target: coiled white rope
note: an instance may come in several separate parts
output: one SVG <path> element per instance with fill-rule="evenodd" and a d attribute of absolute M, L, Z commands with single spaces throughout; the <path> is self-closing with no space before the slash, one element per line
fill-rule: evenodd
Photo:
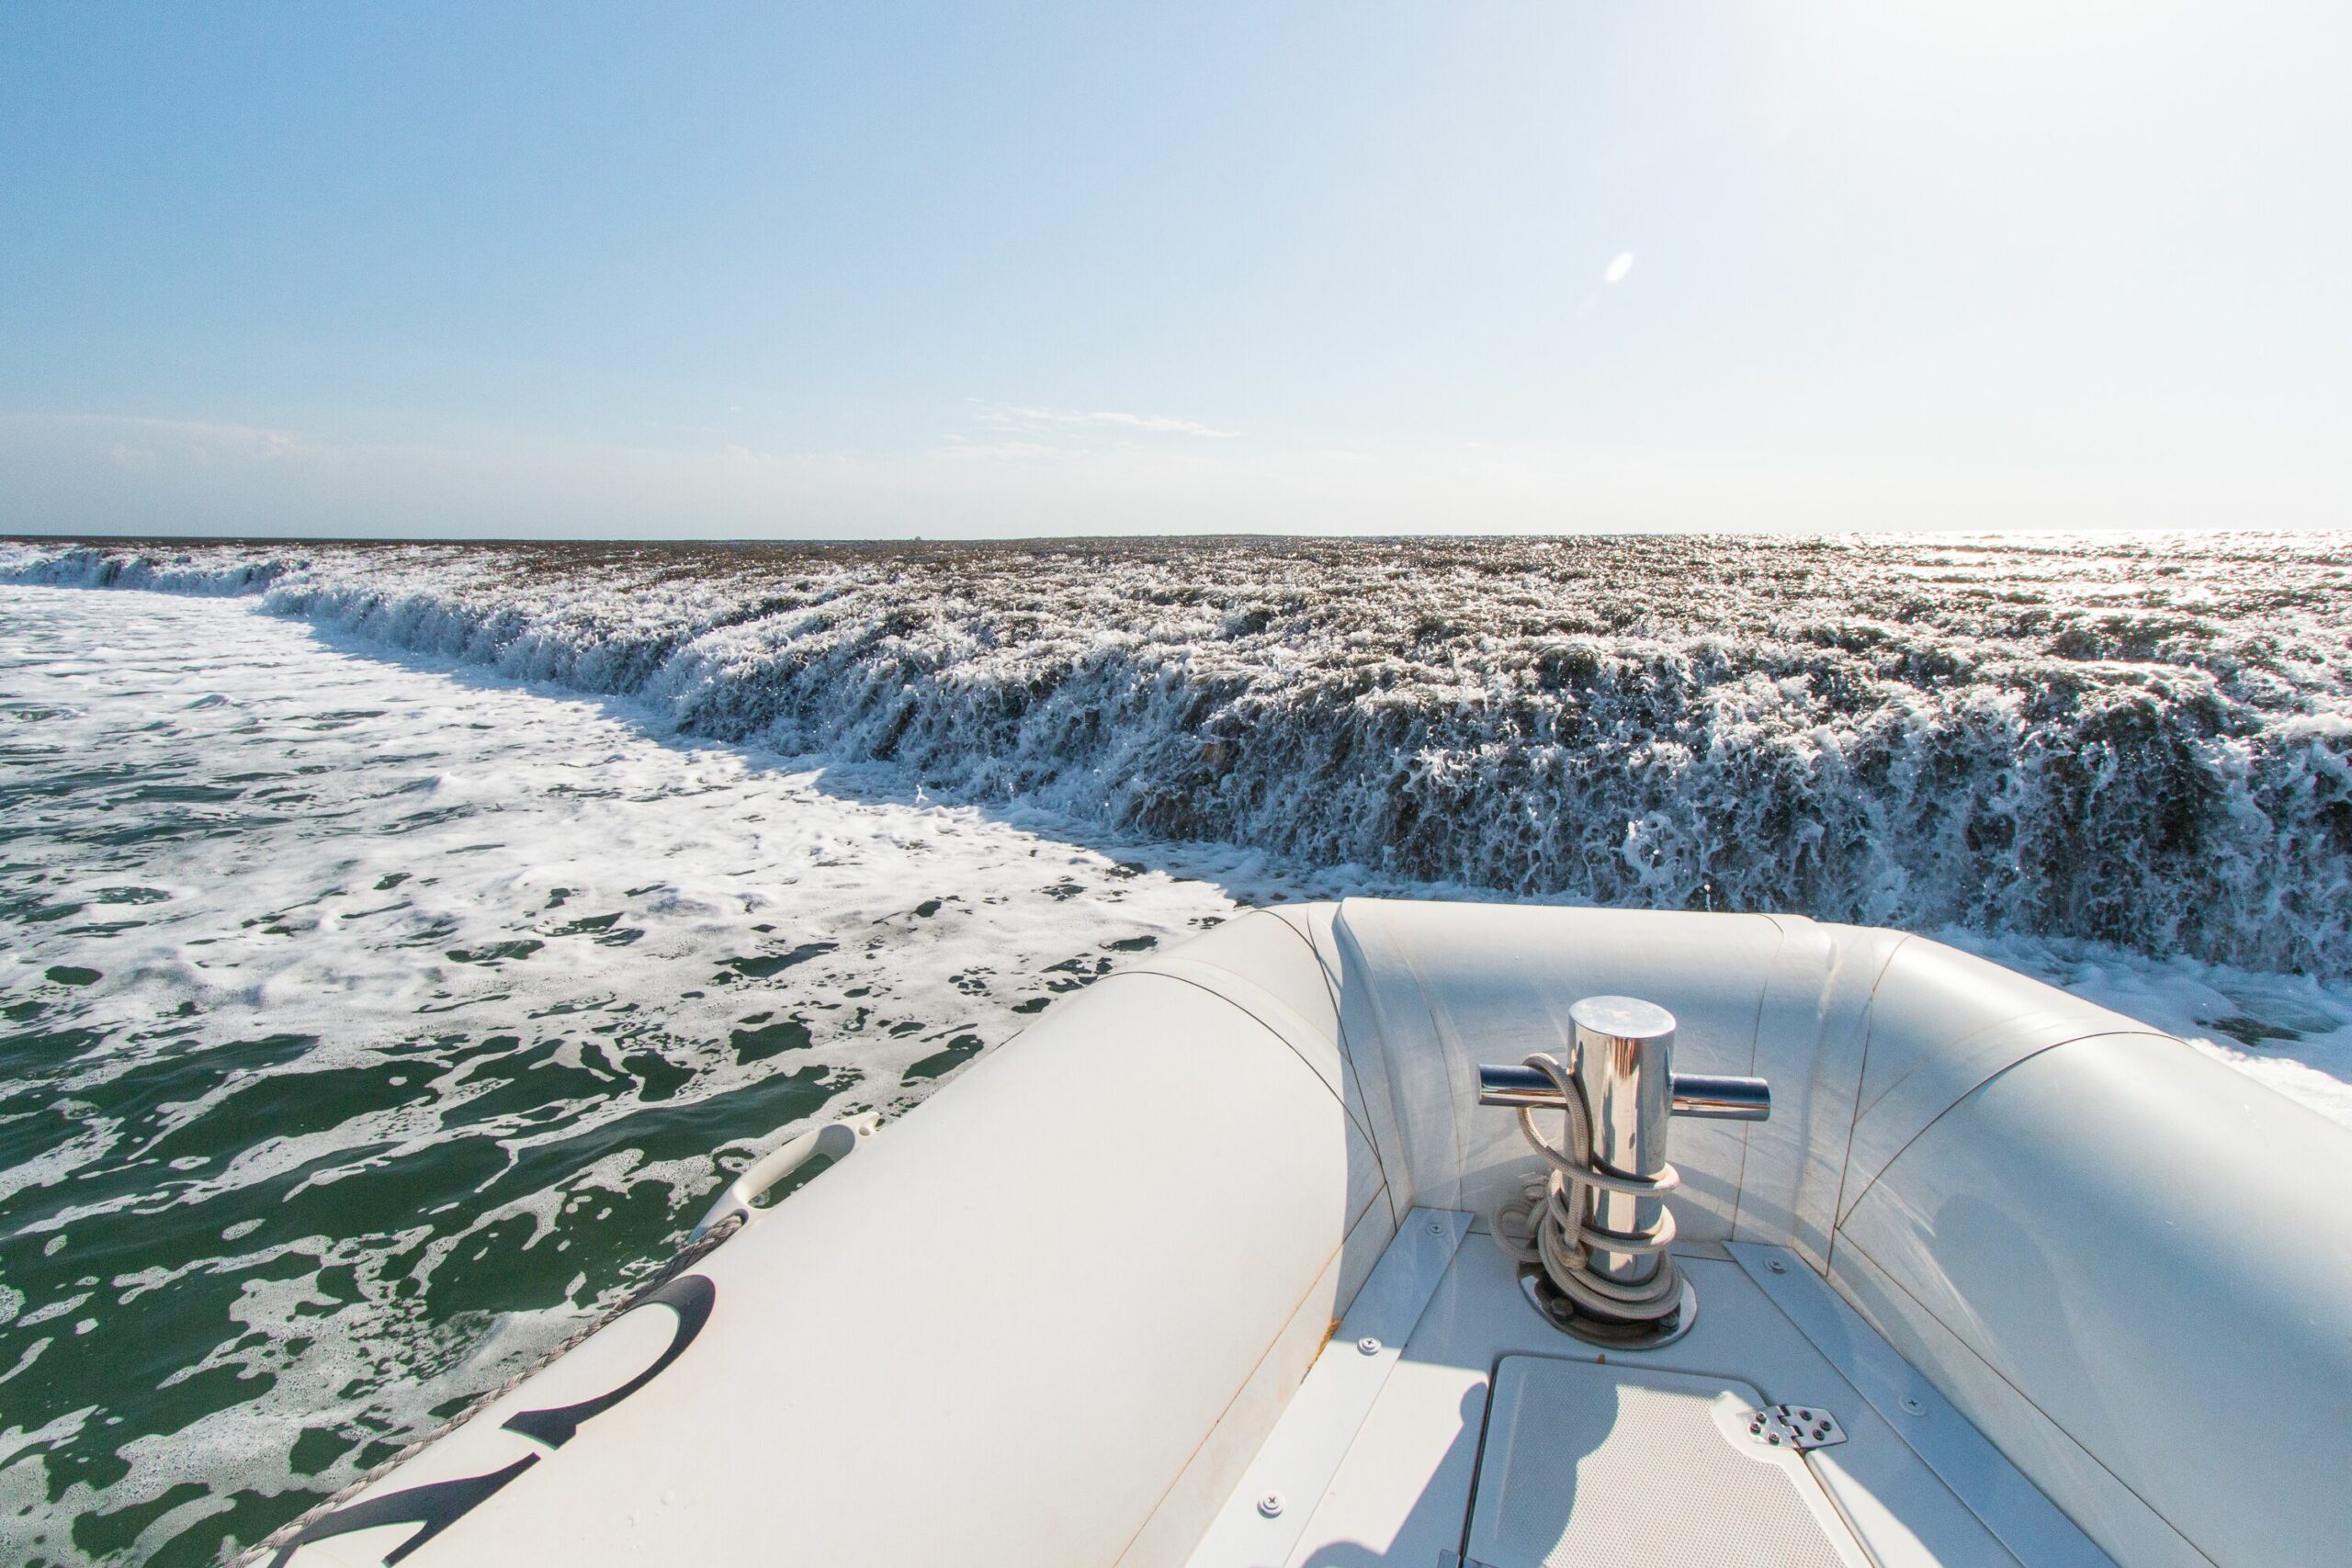
<path fill-rule="evenodd" d="M 1522 1106 L 1518 1111 L 1521 1133 L 1546 1161 L 1548 1170 L 1529 1179 L 1525 1201 L 1502 1208 L 1492 1227 L 1498 1244 L 1513 1258 L 1538 1265 L 1552 1286 L 1577 1309 L 1604 1319 L 1640 1325 L 1669 1318 L 1679 1305 L 1679 1280 L 1668 1248 L 1677 1234 L 1673 1214 L 1661 1207 L 1659 1222 L 1648 1234 L 1636 1237 L 1601 1230 L 1591 1223 L 1594 1201 L 1601 1190 L 1657 1200 L 1679 1186 L 1679 1173 L 1669 1164 L 1652 1179 L 1619 1175 L 1596 1167 L 1592 1158 L 1590 1116 L 1579 1086 L 1554 1055 L 1539 1053 L 1525 1056 L 1523 1064 L 1543 1073 L 1559 1091 L 1566 1104 L 1568 1141 L 1565 1148 L 1547 1140 L 1535 1124 L 1533 1109 Z M 1646 1280 L 1631 1284 L 1607 1279 L 1592 1270 L 1592 1251 L 1658 1256 L 1658 1270 Z M 1524 1241 L 1510 1233 L 1512 1226 L 1525 1235 Z"/>

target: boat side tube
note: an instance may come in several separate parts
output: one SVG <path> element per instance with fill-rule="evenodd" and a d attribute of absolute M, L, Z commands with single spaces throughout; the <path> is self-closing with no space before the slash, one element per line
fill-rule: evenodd
<path fill-rule="evenodd" d="M 2131 1564 L 2336 1563 L 2352 1531 L 2352 1133 L 2146 1025 L 1950 947 L 1889 931 L 1770 917 L 1348 901 L 1323 931 L 1351 1065 L 1382 1115 L 1380 1154 L 1396 1200 L 1493 1213 L 1537 1168 L 1509 1111 L 1476 1105 L 1477 1064 L 1566 1045 L 1568 1010 L 1584 995 L 1632 995 L 1676 1015 L 1675 1071 L 1764 1077 L 1773 1089 L 1770 1122 L 1676 1123 L 1671 1152 L 1683 1186 L 1668 1200 L 1685 1242 L 1750 1241 L 1790 1247 L 1808 1261 L 2106 1552 Z"/>
<path fill-rule="evenodd" d="M 751 1562 L 1157 1565 L 1182 1562 L 1262 1439 L 1394 1229 L 1379 1166 L 1348 1111 L 1333 1006 L 1312 945 L 1293 924 L 1263 915 L 1231 922 L 1169 969 L 1111 976 L 974 1064 L 913 1114 L 863 1141 L 857 1153 L 693 1263 L 669 1298 L 630 1312 L 334 1509 L 278 1561 L 312 1565 L 380 1563 L 416 1547 L 411 1563 L 599 1565 Z M 1238 951 L 1254 980 L 1218 961 Z"/>
<path fill-rule="evenodd" d="M 1574 1003 L 1594 994 L 1646 998 L 1676 1015 L 1675 1072 L 1770 1081 L 1772 1119 L 1678 1122 L 1670 1206 L 1683 1244 L 1765 1242 L 1803 1257 L 2107 1553 L 2136 1565 L 2334 1562 L 2352 1529 L 2345 1399 L 2352 1367 L 2352 1134 L 2136 1021 L 1925 939 L 1799 919 L 1357 900 L 1250 914 L 1074 995 L 816 1181 L 743 1227 L 583 1344 L 310 1525 L 282 1562 L 628 1564 L 763 1561 L 1152 1565 L 1181 1562 L 1238 1480 L 1396 1226 L 1413 1205 L 1492 1214 L 1536 1168 L 1511 1111 L 1477 1105 L 1476 1066 L 1562 1047 Z"/>

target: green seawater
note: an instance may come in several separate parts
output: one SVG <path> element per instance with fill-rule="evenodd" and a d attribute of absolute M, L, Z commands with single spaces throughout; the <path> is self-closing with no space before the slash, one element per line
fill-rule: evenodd
<path fill-rule="evenodd" d="M 814 1116 L 899 1111 L 1079 977 L 1216 916 L 1220 895 L 953 812 L 838 799 L 756 758 L 663 747 L 592 705 L 359 657 L 241 605 L 0 587 L 0 1562 L 197 1564 L 240 1553 L 529 1365 L 662 1267 L 727 1175 Z M 1071 908 L 1071 877 L 1102 895 Z"/>

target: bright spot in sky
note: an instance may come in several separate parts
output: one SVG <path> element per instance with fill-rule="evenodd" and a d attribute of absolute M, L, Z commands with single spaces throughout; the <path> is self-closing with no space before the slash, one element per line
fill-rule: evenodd
<path fill-rule="evenodd" d="M 1613 285 L 1623 281 L 1629 274 L 1634 259 L 1630 251 L 1618 254 L 1608 266 L 1605 275 L 1605 283 Z"/>

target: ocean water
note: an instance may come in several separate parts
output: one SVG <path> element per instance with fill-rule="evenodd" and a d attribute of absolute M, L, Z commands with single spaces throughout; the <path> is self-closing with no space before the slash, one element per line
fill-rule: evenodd
<path fill-rule="evenodd" d="M 2233 538 L 2212 541 L 1757 541 L 718 548 L 0 547 L 0 1561 L 203 1562 L 254 1541 L 537 1358 L 660 1267 L 727 1175 L 818 1115 L 894 1115 L 1063 994 L 1254 902 L 1355 891 L 1787 909 L 1928 930 L 2143 1018 L 2352 1122 L 2350 545 Z"/>
<path fill-rule="evenodd" d="M 1226 892 L 957 808 L 832 789 L 756 752 L 661 743 L 598 706 L 357 658 L 245 604 L 0 588 L 0 1562 L 209 1562 L 226 1542 L 249 1542 L 541 1354 L 663 1261 L 724 1177 L 814 1114 L 895 1113 L 962 1061 L 1128 953 L 1182 938 L 1232 907 Z"/>

